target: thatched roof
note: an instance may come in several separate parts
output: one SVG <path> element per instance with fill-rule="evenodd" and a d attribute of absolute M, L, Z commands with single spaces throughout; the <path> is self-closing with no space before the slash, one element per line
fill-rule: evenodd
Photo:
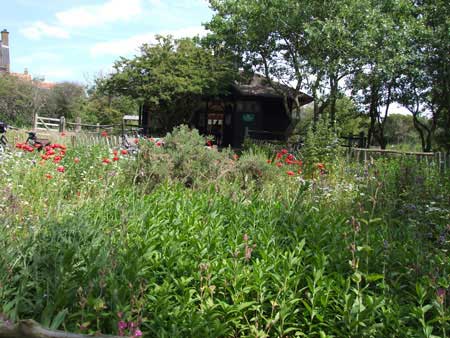
<path fill-rule="evenodd" d="M 233 89 L 241 96 L 259 97 L 270 98 L 283 98 L 283 96 L 271 86 L 265 77 L 255 73 L 252 77 L 246 79 L 243 77 L 238 81 L 233 84 Z M 277 83 L 280 89 L 288 94 L 290 98 L 293 98 L 295 90 L 293 88 Z M 301 96 L 300 100 L 304 105 L 313 101 L 312 97 L 305 93 L 301 92 Z"/>

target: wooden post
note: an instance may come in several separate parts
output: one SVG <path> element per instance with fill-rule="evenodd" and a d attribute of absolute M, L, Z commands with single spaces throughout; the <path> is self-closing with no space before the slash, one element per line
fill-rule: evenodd
<path fill-rule="evenodd" d="M 59 130 L 61 132 L 65 132 L 65 117 L 63 116 L 60 117 Z"/>
<path fill-rule="evenodd" d="M 101 124 L 97 123 L 96 124 L 96 132 L 99 133 L 100 131 L 99 125 Z"/>
<path fill-rule="evenodd" d="M 36 130 L 37 128 L 38 121 L 38 117 L 37 113 L 35 113 L 33 119 L 33 130 Z"/>
<path fill-rule="evenodd" d="M 81 119 L 80 117 L 76 117 L 75 121 L 76 123 L 75 127 L 75 131 L 76 133 L 81 132 Z"/>

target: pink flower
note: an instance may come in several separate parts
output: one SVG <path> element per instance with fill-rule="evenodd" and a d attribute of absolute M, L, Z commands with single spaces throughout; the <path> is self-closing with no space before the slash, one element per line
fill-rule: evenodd
<path fill-rule="evenodd" d="M 65 167 L 63 166 L 58 166 L 57 169 L 58 172 L 64 173 L 65 171 Z"/>
<path fill-rule="evenodd" d="M 133 335 L 133 337 L 141 337 L 142 335 L 142 331 L 140 329 L 136 329 Z"/>
<path fill-rule="evenodd" d="M 286 172 L 288 176 L 293 176 L 296 174 L 292 171 L 288 171 Z"/>

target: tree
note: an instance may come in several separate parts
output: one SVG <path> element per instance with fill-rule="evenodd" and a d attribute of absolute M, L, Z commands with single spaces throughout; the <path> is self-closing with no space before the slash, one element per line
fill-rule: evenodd
<path fill-rule="evenodd" d="M 46 115 L 57 118 L 63 116 L 71 120 L 78 116 L 79 118 L 86 100 L 86 95 L 84 87 L 78 84 L 69 82 L 63 82 L 57 84 L 49 90 L 49 99 L 44 109 L 46 110 Z"/>
<path fill-rule="evenodd" d="M 366 19 L 366 39 L 361 40 L 360 48 L 357 58 L 355 71 L 350 81 L 353 91 L 353 95 L 357 98 L 360 105 L 366 109 L 370 118 L 370 123 L 368 133 L 368 145 L 373 144 L 375 139 L 382 149 L 386 149 L 387 141 L 383 132 L 388 118 L 390 105 L 395 101 L 395 92 L 401 77 L 408 65 L 408 58 L 411 51 L 409 40 L 411 35 L 410 23 L 413 18 L 411 14 L 413 7 L 409 1 L 395 1 L 386 0 L 382 1 L 371 1 L 370 8 L 371 14 Z"/>
<path fill-rule="evenodd" d="M 100 89 L 109 96 L 122 95 L 141 101 L 145 113 L 151 114 L 151 127 L 161 132 L 167 132 L 177 125 L 188 122 L 194 109 L 203 96 L 216 96 L 224 92 L 230 85 L 234 76 L 232 65 L 226 57 L 215 56 L 212 50 L 203 47 L 198 39 L 183 39 L 175 40 L 170 37 L 158 36 L 156 45 L 144 44 L 140 49 L 140 54 L 131 59 L 122 58 L 113 65 L 115 70 L 111 77 L 100 83 Z"/>
<path fill-rule="evenodd" d="M 352 59 L 358 47 L 358 41 L 364 26 L 365 14 L 365 7 L 358 2 L 346 0 L 318 1 L 281 0 L 267 1 L 250 0 L 246 1 L 230 0 L 210 0 L 211 7 L 216 12 L 212 19 L 206 26 L 213 33 L 211 39 L 223 44 L 236 55 L 236 59 L 243 65 L 264 74 L 272 87 L 285 97 L 286 111 L 290 110 L 287 103 L 287 96 L 294 96 L 294 109 L 300 109 L 301 90 L 310 90 L 314 100 L 314 124 L 318 122 L 319 117 L 328 106 L 331 126 L 336 122 L 336 101 L 341 95 L 341 82 L 351 72 Z M 286 86 L 293 86 L 292 92 L 286 93 Z"/>
<path fill-rule="evenodd" d="M 10 75 L 5 74 L 0 76 L 0 119 L 12 124 L 28 126 L 32 124 L 34 114 L 40 111 L 46 104 L 48 97 L 48 92 L 35 84 L 37 83 L 24 80 Z"/>

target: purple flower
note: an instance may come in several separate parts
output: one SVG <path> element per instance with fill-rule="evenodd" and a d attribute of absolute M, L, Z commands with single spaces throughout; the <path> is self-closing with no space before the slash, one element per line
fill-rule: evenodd
<path fill-rule="evenodd" d="M 142 331 L 140 329 L 136 329 L 134 333 L 133 337 L 141 337 L 142 335 Z"/>

